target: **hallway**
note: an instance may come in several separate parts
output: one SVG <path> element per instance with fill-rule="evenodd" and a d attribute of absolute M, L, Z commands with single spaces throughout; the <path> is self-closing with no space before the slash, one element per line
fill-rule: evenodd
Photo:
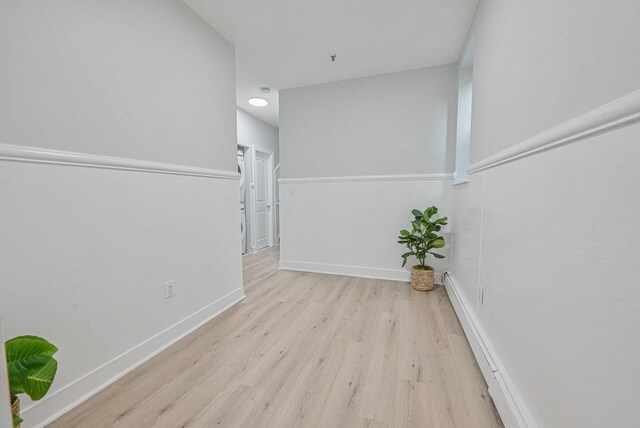
<path fill-rule="evenodd" d="M 337 427 L 375 426 L 380 427 L 428 426 L 433 427 L 502 427 L 486 390 L 486 386 L 451 305 L 442 286 L 429 293 L 414 292 L 407 283 L 277 270 L 279 249 L 272 248 L 244 258 L 244 280 L 247 298 L 53 423 L 51 427 L 207 427 L 213 426 L 276 427 L 308 426 Z"/>

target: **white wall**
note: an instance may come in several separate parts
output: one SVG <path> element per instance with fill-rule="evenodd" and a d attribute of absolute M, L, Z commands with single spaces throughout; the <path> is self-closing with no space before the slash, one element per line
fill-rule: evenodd
<path fill-rule="evenodd" d="M 639 414 L 640 347 L 635 339 L 640 328 L 640 277 L 635 266 L 640 250 L 639 204 L 636 186 L 640 178 L 639 125 L 629 125 L 630 117 L 640 118 L 640 93 L 635 93 L 590 115 L 583 114 L 640 88 L 640 58 L 636 55 L 640 4 L 634 1 L 618 1 L 516 2 L 502 0 L 481 2 L 476 19 L 473 79 L 472 173 L 468 184 L 453 187 L 453 284 L 495 366 L 494 380 L 488 379 L 498 390 L 498 398 L 507 396 L 513 413 L 527 426 L 564 427 L 638 426 Z M 477 302 L 478 283 L 484 287 L 484 304 Z M 508 156 L 519 153 L 527 155 L 516 161 Z M 619 129 L 618 120 L 628 125 Z"/>
<path fill-rule="evenodd" d="M 243 110 L 239 108 L 237 110 L 237 137 L 239 142 L 248 145 L 256 145 L 270 150 L 274 152 L 274 165 L 277 165 L 279 161 L 279 129 L 268 124 Z"/>
<path fill-rule="evenodd" d="M 268 124 L 243 110 L 239 108 L 237 110 L 237 126 L 238 142 L 246 146 L 256 146 L 270 150 L 274 152 L 274 168 L 279 162 L 279 129 Z M 245 153 L 246 182 L 245 191 L 245 196 L 247 235 L 247 252 L 251 252 L 255 244 L 251 237 L 253 233 L 252 207 L 250 202 L 252 195 L 252 190 L 250 185 L 253 181 L 253 161 L 251 157 L 251 150 Z M 279 224 L 277 210 L 273 218 L 274 243 L 279 233 Z M 273 205 L 275 208 L 275 200 Z"/>
<path fill-rule="evenodd" d="M 536 134 L 595 108 L 638 88 L 638 70 L 640 66 L 637 23 L 640 16 L 640 3 L 635 0 L 617 0 L 611 3 L 594 0 L 545 0 L 527 3 L 504 0 L 489 1 L 483 0 L 476 16 L 476 26 L 474 70 L 474 97 L 478 98 L 473 124 L 474 132 L 471 161 L 476 162 Z"/>
<path fill-rule="evenodd" d="M 400 229 L 407 227 L 412 219 L 410 209 L 438 205 L 443 215 L 449 214 L 450 203 L 448 190 L 454 163 L 457 90 L 457 71 L 455 66 L 443 66 L 281 91 L 280 96 L 280 121 L 282 178 L 280 190 L 281 210 L 281 267 L 287 268 L 400 280 L 408 280 L 410 266 L 401 269 L 401 254 L 406 250 L 396 242 Z M 446 270 L 448 260 L 438 263 L 431 259 L 438 271 Z"/>
<path fill-rule="evenodd" d="M 454 66 L 441 66 L 349 80 L 314 86 L 280 91 L 280 122 L 282 178 L 289 178 L 432 173 L 452 172 L 454 167 L 455 139 L 455 121 L 450 121 L 449 117 L 455 117 L 457 73 Z"/>
<path fill-rule="evenodd" d="M 59 0 L 40 2 L 27 0 L 3 2 L 0 18 L 0 47 L 4 60 L 0 72 L 0 142 L 88 153 L 232 170 L 235 164 L 235 109 L 229 109 L 225 102 L 235 95 L 235 71 L 233 47 L 179 1 L 171 0 L 127 2 L 123 0 L 82 2 Z"/>
<path fill-rule="evenodd" d="M 281 267 L 288 269 L 407 281 L 410 267 L 401 268 L 402 260 L 399 256 L 407 250 L 396 242 L 400 229 L 407 228 L 413 218 L 410 212 L 414 208 L 424 209 L 429 204 L 437 204 L 444 213 L 450 212 L 450 179 L 405 178 L 397 180 L 387 177 L 380 180 L 352 180 L 348 179 L 308 181 L 281 180 Z M 440 274 L 448 268 L 448 260 L 428 259 L 429 263 Z M 448 255 L 448 249 L 444 248 L 441 254 Z M 449 236 L 446 232 L 442 235 L 448 240 Z"/>
<path fill-rule="evenodd" d="M 135 2 L 18 1 L 5 3 L 0 10 L 0 47 L 4 61 L 0 73 L 0 164 L 0 240 L 6 244 L 0 247 L 2 298 L 0 304 L 6 338 L 27 333 L 41 335 L 58 345 L 59 372 L 48 397 L 34 406 L 25 399 L 25 427 L 39 426 L 75 404 L 243 296 L 240 250 L 237 228 L 237 206 L 234 48 L 180 2 L 150 0 Z M 175 279 L 176 297 L 164 300 L 164 281 Z M 116 155 L 129 160 L 87 155 Z M 76 154 L 60 153 L 51 149 L 72 150 Z"/>

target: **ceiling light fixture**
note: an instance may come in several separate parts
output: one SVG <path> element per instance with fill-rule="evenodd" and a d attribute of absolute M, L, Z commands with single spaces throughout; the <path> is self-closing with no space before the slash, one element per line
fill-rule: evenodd
<path fill-rule="evenodd" d="M 263 107 L 268 105 L 268 101 L 262 98 L 259 98 L 256 97 L 248 99 L 249 104 L 250 104 L 257 107 Z"/>

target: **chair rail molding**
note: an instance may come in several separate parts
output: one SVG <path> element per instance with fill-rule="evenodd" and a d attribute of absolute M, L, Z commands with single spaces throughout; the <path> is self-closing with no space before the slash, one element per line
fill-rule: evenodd
<path fill-rule="evenodd" d="M 201 167 L 166 163 L 108 156 L 65 151 L 26 146 L 7 144 L 0 143 L 0 160 L 14 162 L 37 163 L 105 169 L 135 171 L 141 172 L 201 177 L 208 178 L 239 180 L 239 174 L 235 172 L 211 169 Z"/>
<path fill-rule="evenodd" d="M 342 176 L 320 177 L 288 178 L 283 178 L 279 179 L 279 183 L 286 184 L 323 183 L 352 182 L 365 182 L 388 181 L 413 181 L 436 180 L 436 181 L 449 180 L 453 179 L 453 173 L 431 173 L 429 174 L 414 174 L 392 175 L 378 175 L 356 176 Z"/>
<path fill-rule="evenodd" d="M 468 170 L 468 174 L 472 174 L 545 151 L 582 140 L 640 122 L 640 89 L 624 96 L 536 135 L 522 142 L 488 157 L 471 165 Z"/>

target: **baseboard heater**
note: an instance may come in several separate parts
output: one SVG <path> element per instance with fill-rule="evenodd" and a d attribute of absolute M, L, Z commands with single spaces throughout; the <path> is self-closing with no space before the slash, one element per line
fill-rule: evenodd
<path fill-rule="evenodd" d="M 463 329 L 487 384 L 489 393 L 506 428 L 536 428 L 537 426 L 528 414 L 522 403 L 517 400 L 497 362 L 495 354 L 488 345 L 474 316 L 469 310 L 464 298 L 459 292 L 454 278 L 450 272 L 445 272 L 442 278 L 448 295 Z"/>

